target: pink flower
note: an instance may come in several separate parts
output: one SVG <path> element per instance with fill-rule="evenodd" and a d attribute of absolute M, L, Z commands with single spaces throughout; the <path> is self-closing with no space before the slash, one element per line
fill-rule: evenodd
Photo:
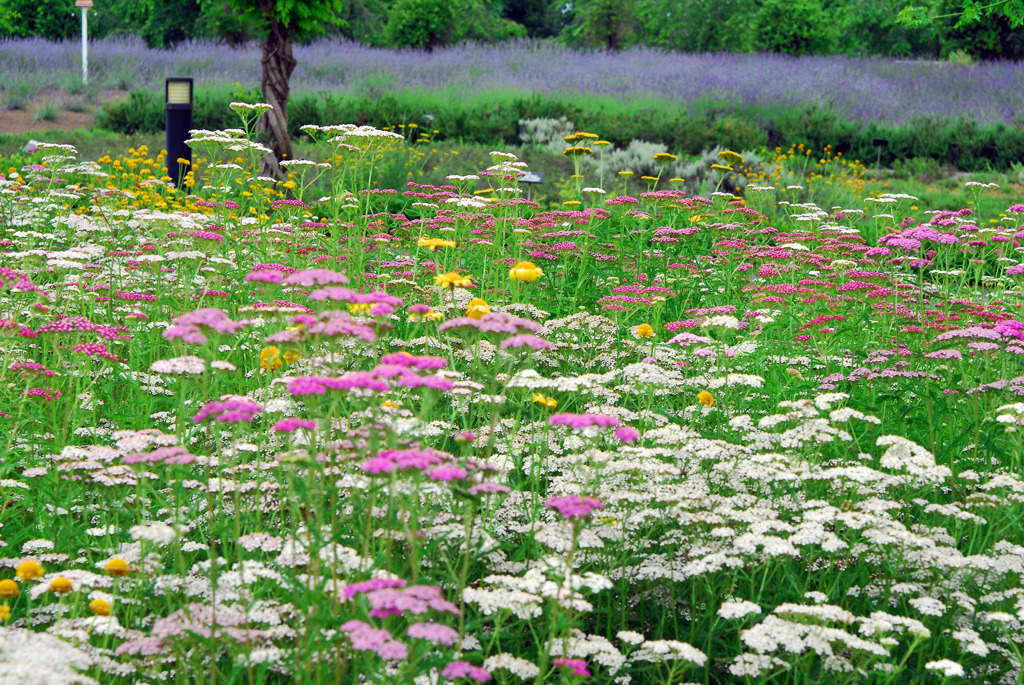
<path fill-rule="evenodd" d="M 448 626 L 432 622 L 413 623 L 407 630 L 407 635 L 413 638 L 417 638 L 450 646 L 454 644 L 458 637 L 458 631 Z"/>
<path fill-rule="evenodd" d="M 293 432 L 301 428 L 302 429 L 312 430 L 316 429 L 317 425 L 315 421 L 293 417 L 289 417 L 279 421 L 273 426 L 273 430 L 279 432 Z"/>
<path fill-rule="evenodd" d="M 485 494 L 502 494 L 511 492 L 511 488 L 509 486 L 502 484 L 488 481 L 470 487 L 469 492 L 470 495 Z"/>
<path fill-rule="evenodd" d="M 556 345 L 544 339 L 531 334 L 522 334 L 508 337 L 500 343 L 501 349 L 528 347 L 535 351 L 550 349 L 554 349 Z"/>
<path fill-rule="evenodd" d="M 605 415 L 584 413 L 585 414 L 562 413 L 552 415 L 549 419 L 549 425 L 566 425 L 573 429 L 578 430 L 592 426 L 605 427 L 614 427 L 619 425 L 619 419 L 615 417 Z"/>
<path fill-rule="evenodd" d="M 441 672 L 441 676 L 451 681 L 465 678 L 473 680 L 480 683 L 488 682 L 491 678 L 491 674 L 484 668 L 475 666 L 468 662 L 460 661 L 455 661 L 447 664 Z"/>
<path fill-rule="evenodd" d="M 390 660 L 400 660 L 406 658 L 408 650 L 405 644 L 395 640 L 390 632 L 384 629 L 374 628 L 368 624 L 357 620 L 352 620 L 340 625 L 340 631 L 347 633 L 354 649 L 358 651 L 372 651 L 382 658 Z"/>
<path fill-rule="evenodd" d="M 237 422 L 242 421 L 251 422 L 255 416 L 263 411 L 262 406 L 252 400 L 244 398 L 232 398 L 225 401 L 216 401 L 208 403 L 193 418 L 193 422 L 199 423 L 211 417 L 218 421 L 229 422 Z"/>
<path fill-rule="evenodd" d="M 561 657 L 553 660 L 553 665 L 563 668 L 571 670 L 574 675 L 578 675 L 586 678 L 591 676 L 591 672 L 586 667 L 586 661 L 582 659 L 572 659 Z"/>
<path fill-rule="evenodd" d="M 431 480 L 448 482 L 453 480 L 464 479 L 467 474 L 466 470 L 454 464 L 445 464 L 435 468 L 429 472 L 428 476 Z"/>
<path fill-rule="evenodd" d="M 366 581 L 349 584 L 342 589 L 342 594 L 345 598 L 350 599 L 357 595 L 377 590 L 388 588 L 401 588 L 406 586 L 407 582 L 401 579 L 379 578 L 376 578 Z"/>
<path fill-rule="evenodd" d="M 547 500 L 545 507 L 556 510 L 564 519 L 583 518 L 587 517 L 596 509 L 603 509 L 604 505 L 595 497 L 572 495 L 568 496 L 553 497 Z"/>
<path fill-rule="evenodd" d="M 629 426 L 621 426 L 621 427 L 616 428 L 614 435 L 622 442 L 629 443 L 635 442 L 641 435 L 637 429 Z"/>

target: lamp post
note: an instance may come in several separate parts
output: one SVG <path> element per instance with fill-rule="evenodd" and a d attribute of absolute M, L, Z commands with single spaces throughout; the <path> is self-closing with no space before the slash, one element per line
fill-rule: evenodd
<path fill-rule="evenodd" d="M 531 200 L 532 188 L 533 185 L 543 183 L 544 179 L 544 174 L 542 173 L 529 171 L 519 177 L 518 182 L 521 184 L 527 184 L 527 200 Z"/>
<path fill-rule="evenodd" d="M 87 14 L 89 9 L 93 7 L 93 0 L 76 0 L 76 7 L 81 8 L 82 46 L 82 77 L 83 85 L 88 85 L 88 33 Z"/>
<path fill-rule="evenodd" d="M 182 180 L 187 172 L 192 160 L 192 149 L 184 143 L 189 138 L 192 125 L 193 103 L 193 78 L 167 78 L 165 85 L 165 96 L 166 163 L 169 176 L 176 187 L 180 189 Z M 188 161 L 183 165 L 178 163 L 179 158 Z"/>

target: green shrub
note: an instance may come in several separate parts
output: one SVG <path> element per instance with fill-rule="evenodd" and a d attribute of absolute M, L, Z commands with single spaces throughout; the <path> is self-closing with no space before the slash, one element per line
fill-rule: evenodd
<path fill-rule="evenodd" d="M 797 142 L 817 151 L 828 145 L 846 157 L 873 162 L 878 154 L 873 139 L 884 138 L 890 142 L 882 151 L 881 164 L 891 167 L 899 159 L 930 158 L 943 165 L 970 171 L 995 169 L 1004 170 L 1024 158 L 1024 122 L 984 126 L 968 120 L 921 120 L 894 127 L 844 120 L 832 111 L 800 108 L 777 110 L 738 109 L 727 105 L 695 102 L 688 108 L 640 103 L 622 107 L 602 100 L 545 98 L 539 95 L 519 97 L 501 93 L 482 94 L 473 100 L 442 93 L 363 93 L 351 94 L 298 94 L 289 103 L 289 128 L 298 137 L 300 125 L 349 123 L 381 126 L 415 123 L 427 130 L 439 130 L 435 138 L 487 144 L 522 145 L 520 121 L 537 119 L 566 120 L 576 129 L 592 132 L 624 149 L 634 140 L 651 141 L 676 154 L 696 155 L 717 145 L 737 150 L 784 147 Z M 162 97 L 147 91 L 134 91 L 128 100 L 106 106 L 97 117 L 100 127 L 125 134 L 162 132 L 165 123 Z M 199 91 L 195 102 L 194 127 L 219 130 L 236 125 L 228 103 L 239 98 L 236 93 Z"/>
<path fill-rule="evenodd" d="M 765 0 L 754 17 L 751 45 L 754 49 L 793 55 L 830 54 L 834 43 L 833 23 L 818 0 Z"/>

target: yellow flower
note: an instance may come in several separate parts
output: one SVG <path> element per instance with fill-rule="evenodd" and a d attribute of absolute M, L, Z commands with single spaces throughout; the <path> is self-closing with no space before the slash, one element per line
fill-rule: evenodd
<path fill-rule="evenodd" d="M 444 319 L 443 314 L 434 310 L 431 310 L 423 315 L 423 320 L 430 321 L 440 321 Z"/>
<path fill-rule="evenodd" d="M 427 247 L 432 252 L 441 247 L 456 247 L 456 242 L 451 240 L 446 240 L 438 238 L 429 238 L 421 237 L 418 241 L 417 245 L 421 247 Z"/>
<path fill-rule="evenodd" d="M 677 161 L 678 157 L 669 153 L 661 152 L 654 155 L 653 158 L 655 161 L 662 162 L 672 162 Z"/>
<path fill-rule="evenodd" d="M 637 326 L 635 333 L 636 332 L 637 337 L 644 338 L 654 337 L 654 331 L 653 327 L 648 324 L 644 323 Z"/>
<path fill-rule="evenodd" d="M 743 158 L 740 154 L 730 150 L 726 150 L 719 153 L 719 157 L 726 161 L 729 165 L 742 165 L 744 162 Z"/>
<path fill-rule="evenodd" d="M 531 262 L 526 261 L 517 263 L 509 272 L 509 278 L 512 280 L 526 281 L 531 282 L 536 280 L 543 275 L 543 271 Z"/>
<path fill-rule="evenodd" d="M 302 358 L 298 350 L 290 349 L 284 352 L 283 357 L 284 361 L 288 364 L 292 364 Z"/>
<path fill-rule="evenodd" d="M 592 150 L 587 147 L 578 146 L 575 146 L 567 148 L 563 151 L 563 155 L 573 157 L 592 154 Z"/>
<path fill-rule="evenodd" d="M 401 405 L 393 401 L 387 400 L 380 405 L 384 408 L 395 409 L 399 409 Z"/>
<path fill-rule="evenodd" d="M 435 276 L 435 285 L 446 289 L 446 288 L 459 286 L 463 287 L 473 285 L 469 276 L 464 276 L 456 272 L 449 272 Z"/>
<path fill-rule="evenodd" d="M 129 574 L 131 571 L 131 567 L 124 559 L 114 557 L 108 561 L 105 567 L 106 572 L 112 576 L 119 577 Z"/>
<path fill-rule="evenodd" d="M 706 391 L 701 391 L 697 397 L 699 403 L 703 404 L 709 408 L 713 406 L 715 402 L 715 398 L 710 392 Z"/>
<path fill-rule="evenodd" d="M 466 316 L 472 319 L 480 319 L 485 315 L 490 313 L 491 311 L 485 300 L 478 298 L 473 298 L 468 304 Z"/>
<path fill-rule="evenodd" d="M 349 312 L 353 314 L 368 313 L 372 305 L 369 303 L 349 303 L 348 308 Z"/>
<path fill-rule="evenodd" d="M 659 180 L 657 177 L 648 176 L 644 175 L 645 176 L 641 176 L 641 180 L 651 183 L 656 182 Z"/>
<path fill-rule="evenodd" d="M 714 169 L 731 172 L 733 171 L 733 167 L 717 164 L 712 164 L 710 168 Z"/>
<path fill-rule="evenodd" d="M 20 592 L 18 585 L 14 580 L 9 579 L 0 580 L 0 598 L 12 598 L 18 596 Z"/>
<path fill-rule="evenodd" d="M 67 578 L 63 576 L 59 576 L 52 580 L 49 587 L 49 590 L 57 594 L 65 594 L 71 592 L 73 588 L 72 582 Z"/>
<path fill-rule="evenodd" d="M 98 598 L 91 601 L 88 606 L 93 613 L 99 616 L 110 616 L 112 608 L 108 601 Z"/>
<path fill-rule="evenodd" d="M 8 621 L 11 617 L 11 611 L 9 606 L 5 603 L 0 606 L 0 622 L 4 622 Z"/>
<path fill-rule="evenodd" d="M 557 408 L 558 404 L 557 400 L 539 393 L 532 395 L 532 402 L 541 405 L 549 410 L 553 410 Z"/>
<path fill-rule="evenodd" d="M 596 146 L 604 147 L 612 144 L 610 143 L 612 142 L 605 140 L 598 140 L 593 143 Z"/>
<path fill-rule="evenodd" d="M 21 579 L 24 580 L 40 578 L 45 574 L 42 566 L 38 561 L 30 560 L 21 563 L 16 569 L 16 576 Z"/>
<path fill-rule="evenodd" d="M 269 346 L 262 349 L 259 355 L 261 369 L 268 370 L 280 369 L 283 365 L 280 349 L 275 346 Z"/>

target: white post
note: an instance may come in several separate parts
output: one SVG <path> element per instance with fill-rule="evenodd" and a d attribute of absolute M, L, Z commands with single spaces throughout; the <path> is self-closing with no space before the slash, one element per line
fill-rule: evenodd
<path fill-rule="evenodd" d="M 87 13 L 89 9 L 93 6 L 93 0 L 76 0 L 76 6 L 81 9 L 82 21 L 82 75 L 83 85 L 88 85 L 88 36 Z"/>
<path fill-rule="evenodd" d="M 88 85 L 88 35 L 87 16 L 88 8 L 83 6 L 81 9 L 82 19 L 82 73 L 83 85 Z"/>

